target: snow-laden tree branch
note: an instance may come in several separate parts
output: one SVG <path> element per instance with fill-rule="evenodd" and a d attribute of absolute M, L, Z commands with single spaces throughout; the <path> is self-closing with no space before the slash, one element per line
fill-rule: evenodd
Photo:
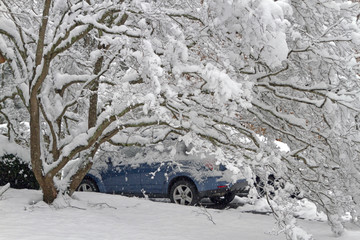
<path fill-rule="evenodd" d="M 4 193 L 10 188 L 10 183 L 5 184 L 7 185 L 1 186 L 0 191 L 0 199 Z"/>
<path fill-rule="evenodd" d="M 264 180 L 270 175 L 279 176 L 283 188 L 267 187 L 266 192 L 275 191 L 275 197 L 270 200 L 282 229 L 293 229 L 295 223 L 282 211 L 295 191 L 313 201 L 327 214 L 335 232 L 340 233 L 339 216 L 345 212 L 351 212 L 355 220 L 359 212 L 360 193 L 359 138 L 359 65 L 357 61 L 360 39 L 357 17 L 359 4 L 346 1 L 280 0 L 222 1 L 118 1 L 114 0 L 64 1 L 59 0 L 33 1 L 31 8 L 25 9 L 19 4 L 12 4 L 7 0 L 1 0 L 0 5 L 0 53 L 4 60 L 1 66 L 0 121 L 8 123 L 8 140 L 29 145 L 35 175 L 41 186 L 45 201 L 51 203 L 58 194 L 72 193 L 90 168 L 101 145 L 109 143 L 118 146 L 132 145 L 141 146 L 160 143 L 172 133 L 188 144 L 192 143 L 197 151 L 214 153 L 218 159 L 236 172 L 242 172 L 252 187 L 258 176 Z M 71 170 L 60 179 L 58 174 L 74 159 L 78 159 Z M 274 140 L 286 143 L 290 151 L 280 152 Z M 30 122 L 30 133 L 23 134 L 21 122 Z M 284 231 L 291 238 L 291 231 Z"/>

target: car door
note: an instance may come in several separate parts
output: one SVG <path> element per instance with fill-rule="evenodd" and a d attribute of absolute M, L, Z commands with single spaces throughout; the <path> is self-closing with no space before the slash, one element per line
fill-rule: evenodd
<path fill-rule="evenodd" d="M 133 166 L 125 159 L 121 161 L 115 161 L 109 158 L 107 164 L 108 165 L 107 169 L 101 174 L 102 180 L 105 186 L 108 193 L 127 194 L 137 194 L 141 193 L 140 170 L 135 166 Z"/>
<path fill-rule="evenodd" d="M 168 180 L 168 174 L 171 168 L 171 165 L 167 162 L 155 162 L 151 163 L 146 163 L 142 164 L 141 171 L 141 182 L 142 190 L 146 193 L 144 194 L 153 195 L 165 195 L 167 192 L 167 188 L 166 188 Z"/>
<path fill-rule="evenodd" d="M 142 190 L 141 181 L 141 166 L 138 164 L 127 163 L 124 167 L 125 180 L 121 187 L 120 191 L 125 193 L 137 195 L 141 195 L 143 194 Z"/>

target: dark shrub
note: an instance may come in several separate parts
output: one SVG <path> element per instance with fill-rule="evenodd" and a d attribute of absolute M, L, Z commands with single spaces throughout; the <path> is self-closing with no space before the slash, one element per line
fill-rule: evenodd
<path fill-rule="evenodd" d="M 23 188 L 34 189 L 39 189 L 39 185 L 36 180 L 34 175 L 28 163 L 25 162 L 14 154 L 4 154 L 0 159 L 0 187 L 10 182 L 10 187 L 19 189 Z"/>

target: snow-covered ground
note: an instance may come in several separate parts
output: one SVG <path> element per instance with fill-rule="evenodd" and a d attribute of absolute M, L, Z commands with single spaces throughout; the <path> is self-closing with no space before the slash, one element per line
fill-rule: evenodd
<path fill-rule="evenodd" d="M 261 201 L 251 205 L 246 204 L 235 209 L 226 209 L 222 210 L 199 207 L 182 206 L 164 202 L 155 202 L 147 199 L 131 198 L 115 195 L 79 192 L 75 194 L 73 199 L 63 199 L 55 204 L 61 208 L 50 206 L 41 201 L 41 192 L 33 190 L 20 190 L 10 189 L 5 192 L 0 201 L 0 240 L 18 240 L 23 239 L 32 240 L 50 239 L 54 240 L 75 239 L 116 239 L 167 240 L 178 239 L 185 240 L 214 239 L 218 240 L 225 239 L 262 240 L 285 239 L 284 235 L 277 235 L 273 233 L 274 221 L 272 215 L 248 213 L 249 210 L 267 210 Z M 298 220 L 299 225 L 312 234 L 315 239 L 328 240 L 328 239 L 353 240 L 360 240 L 360 229 L 350 225 L 343 236 L 339 238 L 333 236 L 326 222 L 321 221 L 323 215 L 316 213 L 315 208 L 308 202 L 303 202 L 299 209 L 300 217 L 314 220 Z M 235 198 L 235 204 L 243 199 Z"/>

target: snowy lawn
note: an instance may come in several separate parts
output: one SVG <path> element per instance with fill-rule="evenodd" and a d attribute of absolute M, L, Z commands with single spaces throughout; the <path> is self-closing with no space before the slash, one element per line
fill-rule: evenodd
<path fill-rule="evenodd" d="M 221 210 L 198 207 L 181 206 L 165 202 L 156 202 L 145 199 L 122 197 L 124 196 L 79 192 L 75 194 L 73 199 L 62 199 L 56 203 L 60 208 L 48 205 L 41 201 L 41 192 L 32 190 L 21 190 L 9 189 L 2 197 L 0 201 L 0 240 L 17 240 L 21 239 L 32 240 L 51 239 L 55 240 L 74 239 L 138 239 L 145 240 L 150 239 L 165 240 L 178 239 L 185 240 L 214 239 L 218 240 L 225 239 L 259 240 L 280 239 L 286 239 L 283 235 L 273 234 L 274 220 L 271 215 L 250 213 L 246 211 L 257 211 L 266 210 L 266 206 L 260 201 L 253 205 L 246 204 L 235 209 L 229 209 Z M 324 216 L 316 212 L 313 206 L 309 202 L 303 201 L 298 213 L 300 217 L 309 220 L 299 219 L 297 223 L 317 239 L 324 239 L 356 240 L 360 239 L 360 229 L 348 223 L 344 236 L 337 238 L 333 236 L 326 222 L 321 221 Z M 243 199 L 235 198 L 235 203 Z"/>

